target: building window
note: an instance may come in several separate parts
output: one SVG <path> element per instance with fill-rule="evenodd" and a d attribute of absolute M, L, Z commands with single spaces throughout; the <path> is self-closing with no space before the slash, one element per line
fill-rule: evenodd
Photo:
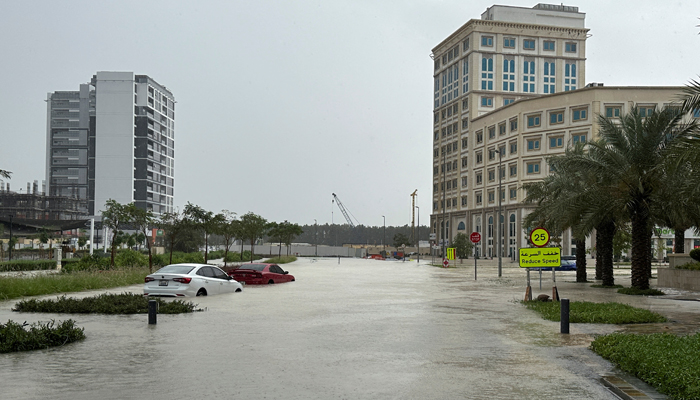
<path fill-rule="evenodd" d="M 462 110 L 465 111 L 468 109 L 468 101 L 469 100 L 465 99 L 463 100 L 462 101 Z"/>
<path fill-rule="evenodd" d="M 468 139 L 466 138 L 464 139 L 462 139 L 462 149 L 467 149 L 468 147 Z"/>
<path fill-rule="evenodd" d="M 439 151 L 436 147 L 436 149 L 434 149 L 434 157 L 438 157 L 439 155 Z"/>
<path fill-rule="evenodd" d="M 638 111 L 640 116 L 643 117 L 647 117 L 651 115 L 654 111 L 656 106 L 652 105 L 650 106 L 638 106 Z"/>
<path fill-rule="evenodd" d="M 555 93 L 555 62 L 551 61 L 544 61 L 544 85 L 543 89 L 545 94 L 550 94 Z"/>
<path fill-rule="evenodd" d="M 510 188 L 509 192 L 510 198 L 511 199 L 516 199 L 517 195 L 517 188 Z"/>
<path fill-rule="evenodd" d="M 511 177 L 515 177 L 517 174 L 517 165 L 511 165 L 509 168 L 509 174 Z"/>
<path fill-rule="evenodd" d="M 488 202 L 490 203 L 494 203 L 495 201 L 495 192 L 492 190 L 488 192 Z"/>
<path fill-rule="evenodd" d="M 461 200 L 461 204 L 462 206 L 466 206 L 467 204 L 467 197 L 462 197 Z M 464 229 L 463 226 L 463 222 L 462 224 L 461 222 L 458 228 L 459 230 L 459 227 L 462 227 L 462 229 Z"/>
<path fill-rule="evenodd" d="M 479 144 L 483 142 L 483 130 L 482 132 L 481 130 L 476 132 L 476 140 L 477 144 Z"/>
<path fill-rule="evenodd" d="M 467 157 L 463 157 L 462 160 L 462 167 L 467 167 L 468 165 L 468 161 Z"/>
<path fill-rule="evenodd" d="M 572 140 L 574 144 L 581 143 L 586 143 L 586 134 L 575 134 L 572 136 Z"/>
<path fill-rule="evenodd" d="M 488 150 L 489 160 L 491 161 L 495 159 L 495 149 L 490 149 Z"/>
<path fill-rule="evenodd" d="M 493 97 L 483 96 L 481 98 L 481 105 L 484 107 L 492 107 L 493 105 Z"/>
<path fill-rule="evenodd" d="M 510 126 L 510 131 L 513 132 L 517 131 L 518 123 L 518 122 L 517 118 L 512 118 L 514 119 L 509 120 Z"/>
<path fill-rule="evenodd" d="M 491 182 L 495 181 L 495 170 L 489 170 L 488 173 L 488 181 Z"/>
<path fill-rule="evenodd" d="M 475 181 L 477 185 L 482 183 L 482 173 L 480 172 L 478 173 L 476 173 L 475 178 L 476 179 Z"/>
<path fill-rule="evenodd" d="M 506 134 L 506 125 L 505 123 L 501 123 L 500 125 L 499 123 L 498 129 L 499 135 L 503 135 Z"/>
<path fill-rule="evenodd" d="M 564 115 L 563 111 L 557 111 L 553 112 L 550 112 L 550 124 L 559 124 L 563 123 L 563 115 Z"/>
<path fill-rule="evenodd" d="M 465 188 L 467 187 L 468 181 L 467 177 L 462 177 L 462 187 Z"/>
<path fill-rule="evenodd" d="M 504 37 L 503 47 L 506 48 L 515 48 L 515 38 L 511 37 Z"/>
<path fill-rule="evenodd" d="M 514 102 L 516 100 L 513 98 L 504 98 L 504 106 L 506 106 Z"/>
<path fill-rule="evenodd" d="M 550 148 L 559 148 L 563 147 L 563 137 L 559 136 L 560 137 L 550 137 Z"/>
<path fill-rule="evenodd" d="M 446 189 L 449 190 L 451 189 L 451 181 L 447 181 Z"/>
<path fill-rule="evenodd" d="M 609 118 L 619 118 L 621 113 L 621 106 L 606 106 L 605 109 L 605 116 Z"/>
<path fill-rule="evenodd" d="M 492 126 L 488 128 L 488 131 L 489 139 L 494 139 L 495 137 L 495 126 Z"/>
<path fill-rule="evenodd" d="M 572 110 L 572 118 L 574 122 L 585 120 L 587 119 L 587 108 L 581 108 L 577 109 Z"/>
<path fill-rule="evenodd" d="M 483 153 L 480 151 L 475 154 L 476 160 L 476 164 L 479 164 L 483 162 Z"/>
<path fill-rule="evenodd" d="M 565 45 L 565 52 L 570 53 L 574 53 L 577 51 L 576 47 L 576 43 L 571 42 L 567 42 Z"/>
<path fill-rule="evenodd" d="M 510 154 L 514 154 L 517 153 L 517 142 L 511 142 L 510 145 Z"/>
<path fill-rule="evenodd" d="M 468 121 L 469 120 L 465 119 L 463 120 L 462 121 L 462 129 L 467 129 L 468 127 Z"/>
<path fill-rule="evenodd" d="M 469 89 L 468 85 L 469 79 L 468 75 L 469 73 L 469 64 L 467 59 L 465 58 L 462 62 L 462 68 L 463 72 L 462 79 L 462 84 L 463 94 L 467 93 Z M 466 109 L 466 100 L 464 100 L 463 103 L 463 109 Z"/>
<path fill-rule="evenodd" d="M 466 52 L 469 48 L 469 37 L 462 42 L 462 48 L 463 52 Z"/>
<path fill-rule="evenodd" d="M 508 91 L 515 92 L 515 60 L 512 58 L 508 59 L 504 59 L 503 64 L 503 91 Z"/>
<path fill-rule="evenodd" d="M 531 39 L 524 39 L 523 42 L 523 49 L 528 50 L 534 50 L 535 48 L 535 40 Z"/>
<path fill-rule="evenodd" d="M 481 89 L 484 90 L 493 90 L 493 56 L 483 56 L 482 60 Z"/>
<path fill-rule="evenodd" d="M 554 51 L 555 49 L 555 42 L 553 41 L 544 41 L 543 44 L 543 50 L 546 51 Z"/>
<path fill-rule="evenodd" d="M 482 203 L 482 194 L 481 192 L 477 192 L 475 196 L 475 201 L 477 205 L 483 204 Z"/>
<path fill-rule="evenodd" d="M 437 175 L 439 170 L 439 167 L 438 166 L 434 166 L 434 175 Z"/>
<path fill-rule="evenodd" d="M 535 162 L 533 163 L 528 163 L 527 166 L 527 173 L 530 174 L 538 174 L 540 170 L 540 164 L 539 162 Z"/>
<path fill-rule="evenodd" d="M 565 67 L 564 91 L 576 90 L 577 86 L 577 68 L 575 62 L 566 62 Z"/>
<path fill-rule="evenodd" d="M 485 47 L 493 47 L 493 36 L 482 36 L 481 39 L 481 45 Z"/>
<path fill-rule="evenodd" d="M 525 60 L 523 66 L 523 92 L 530 93 L 535 93 L 535 65 L 534 61 L 529 61 Z"/>
<path fill-rule="evenodd" d="M 540 139 L 530 139 L 528 140 L 527 141 L 527 147 L 528 151 L 540 150 Z"/>
<path fill-rule="evenodd" d="M 539 127 L 541 123 L 540 120 L 540 114 L 536 114 L 538 115 L 531 115 L 527 116 L 527 124 L 528 128 Z"/>

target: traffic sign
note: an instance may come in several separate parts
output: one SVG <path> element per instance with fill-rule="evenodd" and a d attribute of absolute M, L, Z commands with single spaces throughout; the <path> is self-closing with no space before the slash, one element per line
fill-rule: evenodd
<path fill-rule="evenodd" d="M 449 260 L 445 258 L 444 260 L 443 258 L 443 266 L 444 268 L 448 268 L 449 266 Z"/>
<path fill-rule="evenodd" d="M 534 246 L 541 247 L 545 246 L 549 243 L 550 239 L 550 235 L 548 231 L 544 228 L 538 227 L 533 230 L 530 235 L 530 240 Z"/>
<path fill-rule="evenodd" d="M 456 248 L 447 248 L 447 256 L 446 258 L 450 260 L 454 260 L 456 257 L 455 258 L 456 252 Z"/>
<path fill-rule="evenodd" d="M 560 248 L 549 247 L 547 248 L 521 248 L 519 252 L 519 265 L 521 268 L 544 267 L 559 267 L 561 263 L 561 252 Z"/>
<path fill-rule="evenodd" d="M 470 236 L 470 239 L 472 243 L 476 243 L 480 242 L 481 238 L 481 236 L 479 232 L 472 232 Z"/>

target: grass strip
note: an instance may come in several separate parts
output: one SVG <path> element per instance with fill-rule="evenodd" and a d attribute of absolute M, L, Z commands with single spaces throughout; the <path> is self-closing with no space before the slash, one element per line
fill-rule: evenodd
<path fill-rule="evenodd" d="M 569 318 L 571 323 L 592 323 L 615 324 L 652 323 L 665 322 L 666 318 L 656 313 L 646 310 L 619 303 L 611 302 L 604 303 L 582 302 L 570 302 L 570 314 Z M 544 319 L 552 321 L 560 321 L 560 302 L 549 302 L 529 301 L 524 303 L 527 308 L 535 311 L 541 314 Z"/>
<path fill-rule="evenodd" d="M 590 287 L 595 288 L 615 289 L 619 289 L 624 287 L 621 285 L 614 285 L 608 286 L 600 284 L 593 284 L 595 285 L 590 285 Z"/>
<path fill-rule="evenodd" d="M 120 270 L 98 271 L 83 271 L 67 274 L 42 275 L 30 277 L 0 277 L 0 299 L 12 299 L 21 297 L 84 291 L 132 285 L 144 282 L 144 278 L 148 273 L 148 268 L 129 268 Z"/>
<path fill-rule="evenodd" d="M 148 303 L 149 299 L 141 295 L 130 293 L 121 294 L 101 294 L 96 296 L 78 299 L 62 296 L 55 299 L 40 300 L 34 299 L 24 300 L 17 303 L 12 311 L 23 312 L 66 313 L 88 313 L 111 314 L 148 314 Z M 192 302 L 185 302 L 181 300 L 167 301 L 160 299 L 155 299 L 158 303 L 158 314 L 168 314 L 191 313 L 197 308 Z"/>
<path fill-rule="evenodd" d="M 599 336 L 591 343 L 591 349 L 595 352 L 629 373 L 633 374 L 656 388 L 660 392 L 668 395 L 674 399 L 700 399 L 700 333 L 688 336 L 678 336 L 667 333 L 650 334 L 646 335 L 623 333 L 612 334 Z"/>
<path fill-rule="evenodd" d="M 665 293 L 656 289 L 646 289 L 644 290 L 633 287 L 625 288 L 618 289 L 618 293 L 622 294 L 631 295 L 657 296 L 665 295 Z"/>
<path fill-rule="evenodd" d="M 297 260 L 297 257 L 293 256 L 281 256 L 283 257 L 279 257 L 271 258 L 264 262 L 268 263 L 279 264 L 284 264 L 293 262 Z"/>
<path fill-rule="evenodd" d="M 57 324 L 54 320 L 44 323 L 40 322 L 30 325 L 26 323 L 22 324 L 17 323 L 10 320 L 5 324 L 0 324 L 0 353 L 4 353 L 44 349 L 51 347 L 60 346 L 83 339 L 85 338 L 84 329 L 76 327 L 74 321 L 70 319 Z"/>

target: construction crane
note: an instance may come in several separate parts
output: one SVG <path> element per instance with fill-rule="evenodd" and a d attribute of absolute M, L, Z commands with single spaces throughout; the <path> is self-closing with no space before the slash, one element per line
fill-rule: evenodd
<path fill-rule="evenodd" d="M 412 228 L 410 242 L 414 244 L 415 234 L 415 199 L 417 195 L 417 189 L 410 195 L 412 198 Z"/>
<path fill-rule="evenodd" d="M 354 229 L 355 225 L 352 220 L 350 216 L 351 214 L 344 206 L 340 200 L 335 193 L 331 193 L 334 199 L 346 220 L 349 225 Z M 359 220 L 358 222 L 356 217 L 355 219 L 359 224 Z"/>

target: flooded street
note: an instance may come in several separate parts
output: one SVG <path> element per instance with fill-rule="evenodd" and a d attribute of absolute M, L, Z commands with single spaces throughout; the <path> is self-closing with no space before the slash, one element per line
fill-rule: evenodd
<path fill-rule="evenodd" d="M 147 326 L 147 315 L 126 316 L 26 314 L 11 313 L 15 301 L 0 302 L 0 320 L 29 321 L 73 318 L 85 331 L 87 339 L 61 348 L 0 355 L 1 399 L 64 399 L 183 398 L 187 397 L 257 399 L 606 399 L 617 398 L 597 381 L 613 367 L 587 349 L 592 333 L 607 333 L 621 328 L 614 326 L 572 324 L 571 335 L 559 335 L 559 323 L 545 321 L 518 303 L 524 296 L 525 272 L 508 264 L 501 279 L 496 278 L 496 267 L 480 267 L 478 281 L 474 281 L 473 260 L 470 268 L 442 269 L 418 263 L 344 259 L 331 259 L 304 259 L 284 266 L 298 281 L 284 284 L 244 287 L 244 292 L 192 299 L 207 311 L 186 315 L 158 315 L 158 325 Z M 547 273 L 541 292 L 533 278 L 534 294 L 551 293 L 551 273 Z M 575 272 L 559 277 L 562 297 L 568 297 L 566 291 Z M 670 300 L 656 300 L 663 309 Z M 141 293 L 141 285 L 126 288 Z"/>

